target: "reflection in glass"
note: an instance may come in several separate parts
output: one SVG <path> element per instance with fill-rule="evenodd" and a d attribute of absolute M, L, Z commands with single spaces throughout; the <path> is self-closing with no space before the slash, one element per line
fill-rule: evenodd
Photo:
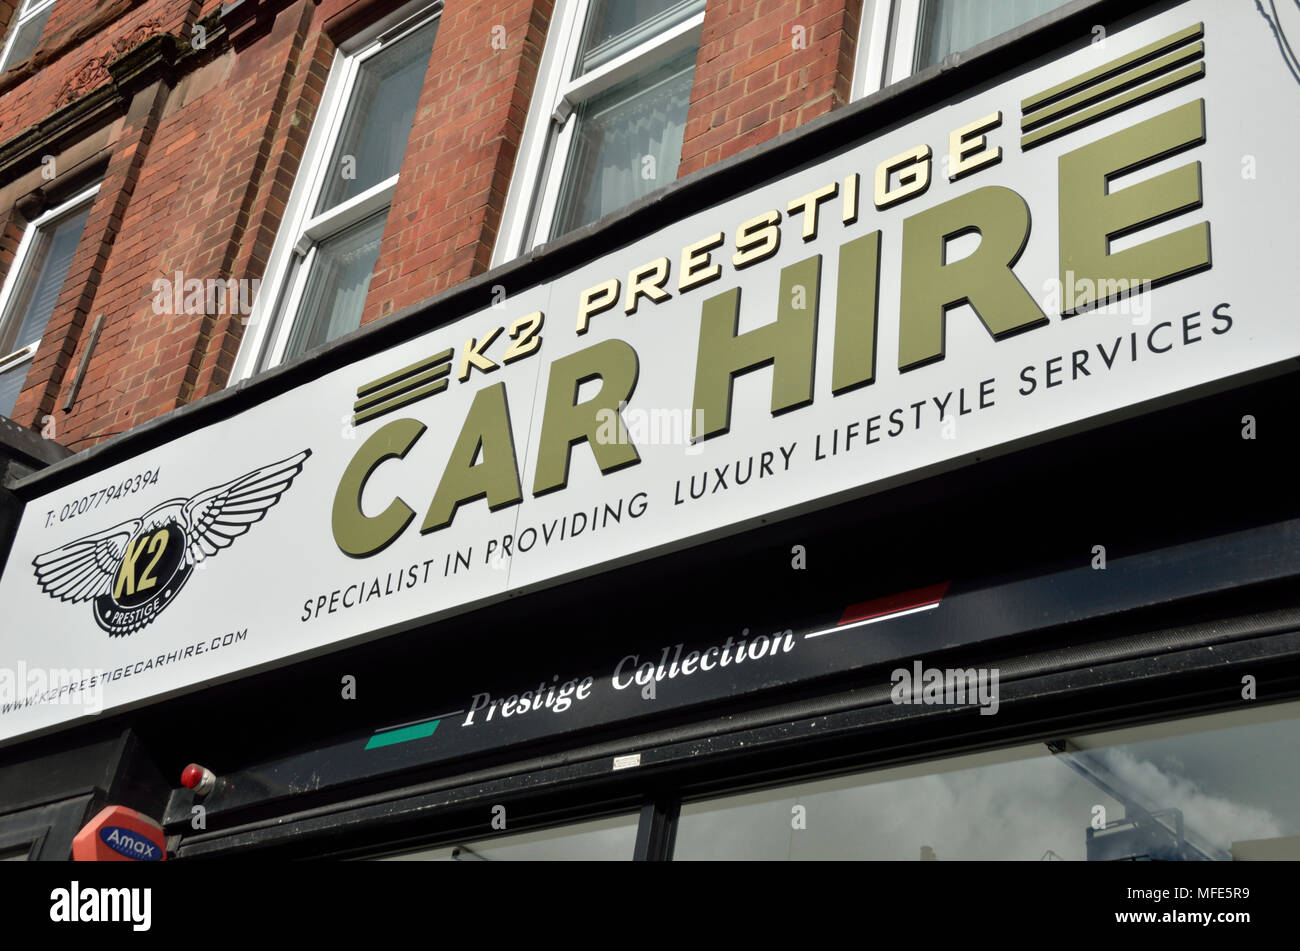
<path fill-rule="evenodd" d="M 556 237 L 611 213 L 675 179 L 680 160 L 696 52 L 694 47 L 664 67 L 590 100 L 580 108 L 551 237 Z"/>
<path fill-rule="evenodd" d="M 359 328 L 367 293 L 377 259 L 388 209 L 381 212 L 320 243 L 317 247 L 299 313 L 284 357 L 288 359 Z"/>
<path fill-rule="evenodd" d="M 422 850 L 383 857 L 390 860 L 438 861 L 620 860 L 632 860 L 639 817 L 634 814 L 586 822 L 550 829 L 426 850 Z"/>
<path fill-rule="evenodd" d="M 1293 703 L 1246 713 L 1220 714 L 967 756 L 683 806 L 677 834 L 675 859 L 799 859 L 1240 860 L 1300 857 L 1300 764 L 1295 756 L 1278 756 L 1300 745 L 1300 704 Z"/>
<path fill-rule="evenodd" d="M 1069 0 L 924 0 L 919 31 L 915 69 L 919 70 L 938 63 L 951 53 L 967 49 L 1064 5 Z"/>
<path fill-rule="evenodd" d="M 580 76 L 660 34 L 704 9 L 704 0 L 592 0 L 583 33 L 574 76 Z"/>
<path fill-rule="evenodd" d="M 406 148 L 439 21 L 434 20 L 361 64 L 341 131 L 326 173 L 326 183 L 316 210 L 318 215 L 397 174 Z"/>

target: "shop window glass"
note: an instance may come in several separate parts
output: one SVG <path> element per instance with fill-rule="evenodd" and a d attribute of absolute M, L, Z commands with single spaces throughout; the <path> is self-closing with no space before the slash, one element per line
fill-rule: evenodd
<path fill-rule="evenodd" d="M 432 861 L 632 860 L 639 816 L 634 814 L 581 823 L 555 828 L 385 856 L 387 860 Z"/>
<path fill-rule="evenodd" d="M 1036 744 L 684 805 L 676 838 L 675 859 L 1090 860 L 1207 860 L 1300 859 L 1300 760 L 1288 753 L 1300 746 L 1300 703 L 1246 712 L 1199 717 L 1121 731 L 1078 736 L 1050 744 Z"/>

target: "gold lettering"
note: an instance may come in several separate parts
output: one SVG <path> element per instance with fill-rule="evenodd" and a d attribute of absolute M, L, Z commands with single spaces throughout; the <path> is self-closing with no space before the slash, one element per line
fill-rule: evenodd
<path fill-rule="evenodd" d="M 722 232 L 717 232 L 704 238 L 699 241 L 684 248 L 682 254 L 682 263 L 678 287 L 679 293 L 686 290 L 705 284 L 720 277 L 722 267 L 718 264 L 711 264 L 709 251 L 723 244 L 724 236 Z"/>
<path fill-rule="evenodd" d="M 778 226 L 781 216 L 779 211 L 771 210 L 748 220 L 739 227 L 736 234 L 737 251 L 733 256 L 733 266 L 739 269 L 766 259 L 776 253 L 780 244 L 780 230 Z"/>
<path fill-rule="evenodd" d="M 134 594 L 136 590 L 135 579 L 136 562 L 144 550 L 149 536 L 145 536 L 128 543 L 127 550 L 121 566 L 119 572 L 113 595 L 114 599 L 120 599 L 125 584 L 127 594 Z"/>
<path fill-rule="evenodd" d="M 580 301 L 576 331 L 579 335 L 587 333 L 590 317 L 607 310 L 615 304 L 619 295 L 620 285 L 618 279 L 611 279 L 586 290 L 580 295 Z"/>
<path fill-rule="evenodd" d="M 1001 147 L 987 148 L 984 133 L 1000 126 L 1002 119 L 1002 112 L 998 111 L 951 132 L 949 139 L 949 181 L 955 181 L 982 168 L 999 163 L 1002 157 Z"/>
<path fill-rule="evenodd" d="M 655 303 L 659 303 L 669 299 L 671 295 L 662 289 L 669 276 L 669 261 L 667 257 L 660 257 L 629 272 L 626 300 L 624 310 L 629 316 L 637 311 L 640 296 L 645 296 Z"/>
<path fill-rule="evenodd" d="M 471 372 L 471 366 L 478 368 L 481 372 L 488 373 L 500 368 L 497 364 L 482 353 L 495 339 L 502 332 L 503 328 L 497 327 L 477 342 L 473 337 L 468 338 L 463 345 L 461 362 L 458 377 L 459 381 L 464 382 L 469 376 Z"/>
<path fill-rule="evenodd" d="M 920 145 L 881 163 L 876 169 L 874 201 L 877 210 L 890 207 L 927 190 L 930 182 L 930 164 L 932 151 L 929 145 Z M 890 180 L 894 173 L 899 174 L 899 185 L 891 190 Z"/>
<path fill-rule="evenodd" d="M 151 574 L 165 551 L 169 535 L 168 529 L 164 528 L 151 538 L 147 551 L 152 554 L 157 550 L 157 552 L 144 571 L 137 586 L 137 590 L 144 590 L 156 586 L 157 579 Z"/>
<path fill-rule="evenodd" d="M 814 239 L 817 234 L 819 204 L 835 196 L 838 191 L 838 183 L 831 183 L 790 202 L 787 210 L 790 216 L 801 210 L 803 214 L 802 231 L 803 240 L 808 241 Z"/>

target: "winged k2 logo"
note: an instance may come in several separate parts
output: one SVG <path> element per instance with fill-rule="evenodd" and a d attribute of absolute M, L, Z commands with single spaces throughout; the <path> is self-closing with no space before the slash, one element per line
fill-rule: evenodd
<path fill-rule="evenodd" d="M 301 471 L 312 450 L 306 449 L 297 454 L 201 492 L 189 499 L 175 498 L 162 503 L 141 516 L 71 542 L 33 559 L 38 584 L 51 598 L 74 603 L 92 601 L 95 621 L 111 636 L 126 636 L 148 625 L 177 597 L 197 564 L 228 547 L 268 513 Z"/>

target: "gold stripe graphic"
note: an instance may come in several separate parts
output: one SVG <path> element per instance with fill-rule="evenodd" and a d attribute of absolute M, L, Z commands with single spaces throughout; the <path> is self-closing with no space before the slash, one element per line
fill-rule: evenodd
<path fill-rule="evenodd" d="M 433 356 L 421 360 L 361 386 L 356 390 L 358 399 L 354 404 L 353 426 L 355 426 L 447 389 L 453 351 L 449 348 Z"/>
<path fill-rule="evenodd" d="M 356 413 L 353 419 L 353 425 L 358 426 L 368 421 L 446 389 L 448 382 L 445 378 L 391 401 L 383 403 L 371 409 Z"/>
<path fill-rule="evenodd" d="M 1021 141 L 1022 149 L 1027 149 L 1140 103 L 1172 89 L 1198 79 L 1205 75 L 1205 64 L 1201 62 L 1191 65 L 1078 113 L 1068 118 L 1041 128 L 1022 137 Z"/>
<path fill-rule="evenodd" d="M 1198 23 L 1193 26 L 1166 37 L 1125 56 L 1121 57 L 1023 100 L 1021 104 L 1022 112 L 1026 114 L 1093 84 L 1187 43 L 1204 35 L 1204 23 Z"/>
<path fill-rule="evenodd" d="M 439 354 L 426 358 L 378 379 L 362 385 L 357 391 L 357 397 L 363 397 L 375 392 L 416 373 L 443 362 L 449 362 L 453 354 L 453 350 L 449 348 Z"/>
<path fill-rule="evenodd" d="M 1132 87 L 1188 61 L 1200 59 L 1204 54 L 1204 43 L 1198 42 L 1193 45 L 1166 55 L 1134 69 L 1122 73 L 1093 87 L 1061 100 L 1022 119 L 1021 126 L 1023 131 L 1028 131 Z"/>
<path fill-rule="evenodd" d="M 1021 101 L 1022 149 L 1026 150 L 1205 76 L 1204 24 L 1198 23 Z"/>

